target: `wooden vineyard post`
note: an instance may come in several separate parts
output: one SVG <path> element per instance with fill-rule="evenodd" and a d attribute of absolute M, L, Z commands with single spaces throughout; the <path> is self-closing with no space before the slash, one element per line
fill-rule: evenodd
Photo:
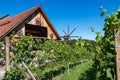
<path fill-rule="evenodd" d="M 70 64 L 68 64 L 68 74 L 70 74 Z"/>
<path fill-rule="evenodd" d="M 32 73 L 28 68 L 24 62 L 22 60 L 22 64 L 26 69 L 28 73 L 32 78 L 32 80 L 36 80 Z"/>
<path fill-rule="evenodd" d="M 115 42 L 116 54 L 117 52 L 116 57 L 116 68 L 117 76 L 117 80 L 120 80 L 120 34 L 118 30 L 116 29 L 114 30 L 115 34 Z"/>
<path fill-rule="evenodd" d="M 6 65 L 5 63 L 6 67 L 6 70 L 9 71 L 10 69 L 10 60 L 9 55 L 10 57 L 9 53 L 10 45 L 9 37 L 5 37 L 5 47 L 6 59 Z"/>

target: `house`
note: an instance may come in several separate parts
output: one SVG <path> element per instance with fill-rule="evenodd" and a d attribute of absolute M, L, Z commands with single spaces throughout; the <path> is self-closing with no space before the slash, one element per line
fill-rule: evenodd
<path fill-rule="evenodd" d="M 28 36 L 31 35 L 36 38 L 45 39 L 51 39 L 51 38 L 55 40 L 60 40 L 60 36 L 59 35 L 49 20 L 45 14 L 40 6 L 36 6 L 28 10 L 13 17 L 9 17 L 9 15 L 3 16 L 5 17 L 0 18 L 0 40 L 4 39 L 6 35 L 7 36 L 10 36 L 8 35 L 12 34 L 14 35 L 16 39 L 20 38 L 21 34 L 22 35 Z"/>

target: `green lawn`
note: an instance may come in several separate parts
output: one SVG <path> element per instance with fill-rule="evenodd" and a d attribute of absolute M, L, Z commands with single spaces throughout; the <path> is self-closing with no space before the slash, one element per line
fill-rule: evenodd
<path fill-rule="evenodd" d="M 58 75 L 55 79 L 54 77 L 54 80 L 89 80 L 87 79 L 88 77 L 86 72 L 88 72 L 92 67 L 93 61 L 88 61 L 90 62 L 86 62 L 71 69 L 71 73 L 69 74 L 68 75 L 67 71 L 63 74 L 59 75 L 59 78 Z"/>

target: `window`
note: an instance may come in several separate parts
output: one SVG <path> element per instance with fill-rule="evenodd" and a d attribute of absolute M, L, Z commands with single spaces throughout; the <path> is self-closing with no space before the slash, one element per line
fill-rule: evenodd
<path fill-rule="evenodd" d="M 25 27 L 25 34 L 26 36 L 31 35 L 35 37 L 47 37 L 48 34 L 47 29 L 46 27 L 35 25 L 30 24 L 26 24 Z"/>

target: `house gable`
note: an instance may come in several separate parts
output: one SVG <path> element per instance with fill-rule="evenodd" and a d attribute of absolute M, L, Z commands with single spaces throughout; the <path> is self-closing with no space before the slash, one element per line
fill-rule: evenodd
<path fill-rule="evenodd" d="M 43 11 L 40 7 L 41 6 L 37 6 L 24 12 L 13 17 L 9 19 L 10 23 L 2 26 L 1 28 L 0 26 L 1 30 L 0 33 L 3 33 L 1 34 L 0 35 L 0 39 L 1 39 L 7 35 L 8 35 L 13 32 L 17 32 L 22 31 L 22 32 L 25 36 L 26 31 L 25 33 L 26 25 L 26 24 L 30 24 L 32 26 L 33 24 L 33 28 L 34 27 L 38 26 L 40 28 L 40 26 L 44 27 L 46 27 L 41 29 L 41 31 L 42 29 L 44 33 L 45 32 L 45 28 L 47 29 L 47 38 L 50 39 L 52 37 L 54 38 L 52 39 L 59 40 L 60 40 L 60 37 L 56 31 L 53 26 L 50 22 L 47 17 Z M 36 19 L 42 19 L 40 20 L 41 22 L 41 24 L 40 25 L 36 24 Z M 6 31 L 3 30 L 7 29 L 6 30 Z M 39 32 L 41 32 L 40 30 Z M 51 35 L 52 33 L 52 36 Z"/>
<path fill-rule="evenodd" d="M 38 12 L 36 16 L 35 14 L 35 17 L 29 22 L 28 23 L 28 24 L 37 25 L 37 21 L 36 23 L 37 19 L 40 19 L 40 26 L 46 27 L 47 29 L 47 38 L 49 39 L 54 38 L 52 39 L 57 39 L 57 36 L 56 36 L 54 31 L 51 29 L 50 25 L 49 25 L 41 12 L 39 12 L 39 14 Z"/>

